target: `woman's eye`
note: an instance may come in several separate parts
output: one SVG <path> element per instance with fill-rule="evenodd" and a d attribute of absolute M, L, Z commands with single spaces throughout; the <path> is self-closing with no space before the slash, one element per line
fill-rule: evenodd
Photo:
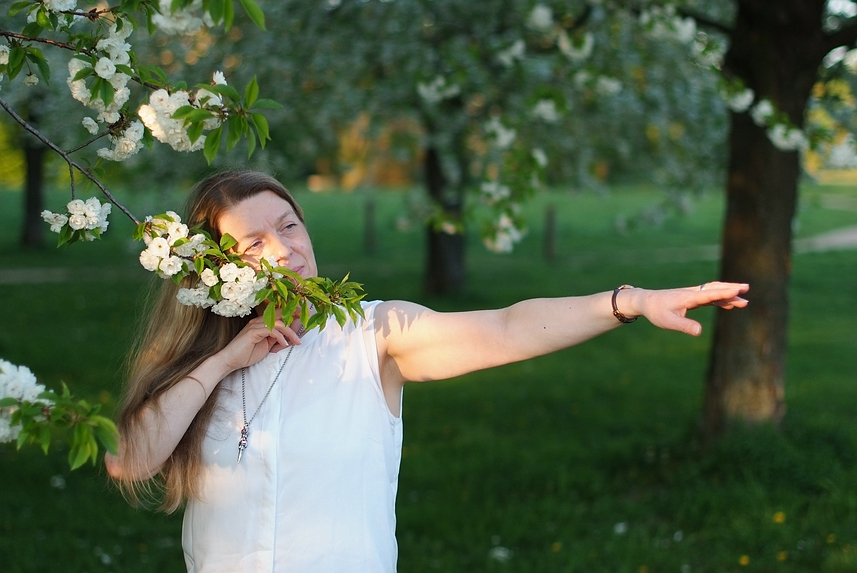
<path fill-rule="evenodd" d="M 261 247 L 261 241 L 256 241 L 246 248 L 244 252 L 246 253 L 253 252 L 257 250 Z"/>

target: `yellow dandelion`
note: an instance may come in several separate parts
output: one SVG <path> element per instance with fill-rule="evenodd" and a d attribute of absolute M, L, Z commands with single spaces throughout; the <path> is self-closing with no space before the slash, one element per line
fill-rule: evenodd
<path fill-rule="evenodd" d="M 785 522 L 786 517 L 784 512 L 780 511 L 777 511 L 773 516 L 773 522 L 776 523 L 780 524 Z"/>
<path fill-rule="evenodd" d="M 746 566 L 750 563 L 750 559 L 748 555 L 742 555 L 739 559 L 739 564 L 742 566 Z"/>
<path fill-rule="evenodd" d="M 553 552 L 558 552 L 561 550 L 562 546 L 561 542 L 557 541 L 553 543 L 552 542 L 551 549 Z"/>
<path fill-rule="evenodd" d="M 834 543 L 836 540 L 836 535 L 832 533 L 828 535 L 826 539 L 827 543 L 830 544 Z"/>
<path fill-rule="evenodd" d="M 779 551 L 777 555 L 777 560 L 781 562 L 786 561 L 788 558 L 788 552 L 786 551 Z"/>

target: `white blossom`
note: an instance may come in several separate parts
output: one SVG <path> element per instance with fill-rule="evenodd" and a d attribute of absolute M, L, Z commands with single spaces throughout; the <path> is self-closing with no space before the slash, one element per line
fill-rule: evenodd
<path fill-rule="evenodd" d="M 57 233 L 61 232 L 62 228 L 68 221 L 68 216 L 46 210 L 43 210 L 41 214 L 42 219 L 46 222 L 50 224 L 50 231 Z"/>
<path fill-rule="evenodd" d="M 249 315 L 252 311 L 252 307 L 246 304 L 242 304 L 238 302 L 226 299 L 225 299 L 213 305 L 212 310 L 217 314 L 226 317 L 241 317 Z"/>
<path fill-rule="evenodd" d="M 39 82 L 39 77 L 34 74 L 31 73 L 24 77 L 23 84 L 27 86 L 33 86 L 38 84 Z"/>
<path fill-rule="evenodd" d="M 828 166 L 834 169 L 853 169 L 857 168 L 857 148 L 855 148 L 855 141 L 853 136 L 849 133 L 839 142 L 832 146 L 828 155 L 827 162 Z"/>
<path fill-rule="evenodd" d="M 482 193 L 486 198 L 489 204 L 492 204 L 507 198 L 511 196 L 511 191 L 509 187 L 501 184 L 495 180 L 493 181 L 486 181 L 482 183 L 480 188 Z"/>
<path fill-rule="evenodd" d="M 547 32 L 553 27 L 553 15 L 550 7 L 543 4 L 536 4 L 533 8 L 529 15 L 526 23 L 528 27 L 538 32 Z"/>
<path fill-rule="evenodd" d="M 560 51 L 568 58 L 573 61 L 579 61 L 587 59 L 592 53 L 594 44 L 594 39 L 591 33 L 586 33 L 581 44 L 579 46 L 572 42 L 568 36 L 564 31 L 558 35 L 557 41 L 557 45 Z"/>
<path fill-rule="evenodd" d="M 493 236 L 489 236 L 484 239 L 485 246 L 490 250 L 497 253 L 508 253 L 512 251 L 515 244 L 523 238 L 524 234 L 522 230 L 518 228 L 513 220 L 507 213 L 503 213 L 498 220 L 493 225 Z"/>
<path fill-rule="evenodd" d="M 506 49 L 501 51 L 496 55 L 496 59 L 505 67 L 509 67 L 513 66 L 516 60 L 521 60 L 524 58 L 525 50 L 525 45 L 524 41 L 519 39 L 514 42 L 511 46 Z"/>
<path fill-rule="evenodd" d="M 182 271 L 184 260 L 174 255 L 163 258 L 157 268 L 166 276 L 172 276 Z"/>
<path fill-rule="evenodd" d="M 507 149 L 514 141 L 516 137 L 516 130 L 512 128 L 506 128 L 499 119 L 495 117 L 490 120 L 486 123 L 485 129 L 487 133 L 493 135 L 495 138 L 497 147 L 500 149 Z"/>
<path fill-rule="evenodd" d="M 213 26 L 213 22 L 208 12 L 202 13 L 202 0 L 195 0 L 188 6 L 172 11 L 172 0 L 159 0 L 159 14 L 152 15 L 152 21 L 162 32 L 172 35 L 185 35 L 197 32 L 204 26 Z"/>
<path fill-rule="evenodd" d="M 179 256 L 186 258 L 191 258 L 200 253 L 204 252 L 207 248 L 203 243 L 205 236 L 198 233 L 193 236 L 186 242 L 178 246 L 173 245 L 174 252 Z"/>
<path fill-rule="evenodd" d="M 200 136 L 195 142 L 191 143 L 183 119 L 174 119 L 172 116 L 179 107 L 190 105 L 189 93 L 181 90 L 171 95 L 165 89 L 158 89 L 149 96 L 149 104 L 142 105 L 137 113 L 145 125 L 151 132 L 153 136 L 161 142 L 168 144 L 177 151 L 197 151 L 204 146 L 205 136 Z"/>
<path fill-rule="evenodd" d="M 804 150 L 808 146 L 808 141 L 802 131 L 797 128 L 778 123 L 767 131 L 768 138 L 777 149 L 784 151 Z"/>
<path fill-rule="evenodd" d="M 20 401 L 36 401 L 41 393 L 45 391 L 44 386 L 38 383 L 34 374 L 26 366 L 16 366 L 4 360 L 0 360 L 0 398 L 13 398 Z M 16 440 L 21 429 L 20 425 L 11 426 L 11 415 L 16 411 L 18 406 L 0 407 L 0 443 Z"/>
<path fill-rule="evenodd" d="M 756 104 L 750 111 L 750 114 L 755 124 L 759 126 L 763 126 L 767 124 L 769 120 L 773 118 L 775 110 L 773 104 L 767 99 L 763 99 Z"/>
<path fill-rule="evenodd" d="M 219 280 L 217 276 L 211 268 L 205 268 L 200 275 L 200 279 L 207 287 L 211 287 L 217 284 Z"/>
<path fill-rule="evenodd" d="M 152 272 L 157 271 L 162 259 L 146 249 L 141 252 L 139 259 L 142 266 L 147 270 Z"/>
<path fill-rule="evenodd" d="M 548 159 L 544 151 L 540 148 L 533 148 L 531 153 L 534 159 L 538 165 L 542 168 L 547 167 Z"/>
<path fill-rule="evenodd" d="M 143 145 L 142 140 L 144 133 L 142 122 L 134 121 L 124 130 L 120 136 L 110 136 L 110 140 L 112 144 L 112 148 L 102 148 L 97 151 L 98 156 L 109 160 L 118 161 L 122 161 L 136 154 L 142 149 Z"/>
<path fill-rule="evenodd" d="M 155 237 L 149 244 L 146 250 L 160 259 L 170 256 L 170 246 L 166 239 L 162 237 Z"/>
<path fill-rule="evenodd" d="M 535 117 L 549 123 L 554 123 L 559 120 L 560 116 L 553 99 L 542 99 L 534 106 L 531 113 Z"/>
<path fill-rule="evenodd" d="M 71 11 L 75 9 L 77 5 L 77 0 L 42 0 L 45 7 L 48 11 L 55 12 Z"/>
<path fill-rule="evenodd" d="M 95 135 L 98 131 L 98 126 L 94 119 L 88 116 L 83 118 L 81 122 L 83 126 L 90 134 Z"/>
<path fill-rule="evenodd" d="M 215 301 L 208 296 L 209 292 L 208 287 L 202 286 L 197 286 L 195 289 L 181 288 L 177 294 L 177 300 L 182 304 L 188 306 L 195 306 L 203 308 L 208 308 L 214 305 Z"/>
<path fill-rule="evenodd" d="M 221 287 L 221 296 L 226 299 L 239 302 L 244 300 L 250 295 L 255 293 L 255 284 L 236 282 L 225 282 Z"/>
<path fill-rule="evenodd" d="M 9 49 L 8 45 L 4 44 L 0 44 L 0 65 L 8 65 L 9 61 Z"/>
<path fill-rule="evenodd" d="M 239 272 L 239 267 L 234 263 L 228 263 L 220 268 L 220 279 L 225 282 L 232 282 L 236 280 L 238 276 Z"/>
<path fill-rule="evenodd" d="M 739 92 L 726 97 L 726 106 L 732 111 L 736 113 L 742 113 L 748 110 L 754 101 L 755 95 L 754 90 L 747 88 Z"/>
<path fill-rule="evenodd" d="M 596 82 L 595 91 L 602 95 L 612 95 L 622 90 L 622 83 L 617 79 L 604 76 L 599 76 Z"/>
<path fill-rule="evenodd" d="M 76 230 L 86 229 L 88 224 L 87 217 L 82 214 L 71 214 L 68 220 L 68 224 L 71 229 Z"/>
<path fill-rule="evenodd" d="M 418 94 L 426 101 L 431 104 L 437 103 L 444 100 L 452 98 L 458 95 L 461 91 L 460 86 L 453 84 L 447 84 L 446 79 L 442 76 L 437 76 L 435 79 L 427 83 L 422 82 L 418 83 L 417 88 Z"/>
<path fill-rule="evenodd" d="M 112 60 L 106 57 L 101 57 L 95 65 L 94 68 L 95 71 L 98 76 L 104 79 L 108 79 L 112 78 L 116 71 L 116 67 Z"/>

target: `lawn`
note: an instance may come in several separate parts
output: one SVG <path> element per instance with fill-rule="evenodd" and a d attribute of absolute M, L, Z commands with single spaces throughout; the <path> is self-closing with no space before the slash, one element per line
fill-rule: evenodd
<path fill-rule="evenodd" d="M 857 335 L 853 324 L 857 287 L 857 250 L 795 255 L 786 390 L 788 413 L 781 429 L 738 430 L 705 452 L 695 439 L 714 310 L 695 311 L 706 329 L 700 339 L 657 330 L 642 322 L 625 326 L 595 341 L 546 357 L 448 381 L 407 386 L 404 401 L 405 439 L 398 500 L 399 569 L 402 573 L 494 571 L 541 572 L 857 572 L 857 384 Z M 717 261 L 698 255 L 717 242 L 723 203 L 716 193 L 698 198 L 689 214 L 617 234 L 614 222 L 660 200 L 655 192 L 636 187 L 601 195 L 557 191 L 540 195 L 527 207 L 531 231 L 514 255 L 490 255 L 470 236 L 468 290 L 453 300 L 425 299 L 420 290 L 423 233 L 417 228 L 399 231 L 406 193 L 297 194 L 307 214 L 321 273 L 336 278 L 350 271 L 374 299 L 414 299 L 439 309 L 488 308 L 530 297 L 590 293 L 625 283 L 653 287 L 698 284 L 716 277 Z M 25 252 L 16 247 L 20 193 L 0 190 L 0 283 L 8 300 L 0 309 L 0 358 L 28 366 L 51 388 L 66 380 L 77 393 L 113 411 L 121 384 L 124 355 L 143 309 L 149 276 L 135 261 L 139 246 L 129 241 L 131 226 L 116 212 L 104 242 Z M 101 466 L 69 472 L 60 442 L 49 456 L 0 444 L 0 550 L 4 572 L 181 572 L 180 518 L 129 508 L 109 483 Z M 803 191 L 796 231 L 799 238 L 857 224 L 857 188 L 808 186 Z M 122 195 L 139 217 L 180 207 L 180 196 L 155 192 Z M 543 219 L 548 204 L 557 211 L 556 258 L 542 257 Z M 362 213 L 370 197 L 376 204 L 377 251 L 366 253 Z M 50 195 L 48 207 L 58 209 L 67 199 L 59 192 Z"/>

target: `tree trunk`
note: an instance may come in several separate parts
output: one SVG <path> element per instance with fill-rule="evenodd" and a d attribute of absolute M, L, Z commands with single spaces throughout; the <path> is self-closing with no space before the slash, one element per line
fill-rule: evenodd
<path fill-rule="evenodd" d="M 792 229 L 800 170 L 799 153 L 777 150 L 768 139 L 765 130 L 755 125 L 749 114 L 731 114 L 730 151 L 728 171 L 726 212 L 722 241 L 721 280 L 750 283 L 749 307 L 739 312 L 718 311 L 706 385 L 703 412 L 703 434 L 707 441 L 717 438 L 734 422 L 746 423 L 779 422 L 785 413 L 784 392 L 784 369 L 786 353 Z M 767 97 L 796 125 L 802 128 L 804 110 L 824 52 L 824 38 L 821 28 L 823 0 L 787 0 L 771 4 L 762 0 L 740 0 L 730 47 L 725 63 L 727 71 L 735 74 L 756 92 L 757 101 Z"/>
<path fill-rule="evenodd" d="M 47 149 L 43 144 L 27 137 L 24 146 L 24 151 L 26 171 L 24 201 L 24 213 L 21 244 L 26 247 L 40 248 L 44 246 L 44 232 L 45 224 L 42 220 L 44 179 L 43 172 L 45 156 Z"/>
<path fill-rule="evenodd" d="M 451 233 L 436 228 L 432 221 L 427 227 L 427 250 L 426 273 L 424 280 L 424 289 L 427 294 L 438 296 L 449 296 L 462 292 L 465 284 L 465 238 L 462 232 Z M 434 203 L 442 208 L 445 218 L 461 222 L 462 218 L 462 196 L 458 193 L 450 193 L 448 180 L 444 175 L 438 151 L 433 147 L 429 147 L 426 151 L 424 160 L 426 184 L 429 195 Z"/>

